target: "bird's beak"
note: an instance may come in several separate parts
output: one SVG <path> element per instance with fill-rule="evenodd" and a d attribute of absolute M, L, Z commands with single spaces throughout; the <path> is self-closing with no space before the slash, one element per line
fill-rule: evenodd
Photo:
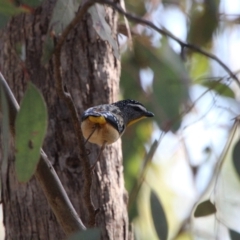
<path fill-rule="evenodd" d="M 147 117 L 154 117 L 154 114 L 152 112 L 148 111 L 147 111 L 145 115 Z"/>

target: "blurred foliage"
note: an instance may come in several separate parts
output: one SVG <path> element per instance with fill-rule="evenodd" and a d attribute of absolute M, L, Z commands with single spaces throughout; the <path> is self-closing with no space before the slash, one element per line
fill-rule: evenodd
<path fill-rule="evenodd" d="M 35 10 L 33 9 L 37 7 L 42 3 L 43 0 L 20 0 L 22 1 L 16 0 L 0 0 L 0 29 L 6 26 L 6 25 L 12 16 L 14 16 L 23 12 L 27 13 L 31 13 Z"/>
<path fill-rule="evenodd" d="M 141 102 L 156 115 L 153 119 L 141 121 L 127 130 L 122 138 L 125 180 L 126 187 L 130 193 L 139 180 L 144 164 L 144 157 L 155 137 L 159 138 L 154 131 L 158 129 L 167 133 L 172 132 L 178 134 L 183 119 L 189 110 L 194 110 L 194 104 L 189 97 L 189 87 L 197 84 L 206 87 L 206 92 L 211 90 L 215 95 L 235 99 L 237 95 L 231 84 L 232 80 L 228 75 L 213 76 L 212 72 L 214 60 L 187 47 L 180 46 L 180 50 L 172 40 L 151 30 L 147 27 L 130 22 L 133 33 L 133 50 L 126 48 L 122 56 L 121 89 L 122 97 L 135 99 Z M 192 44 L 211 53 L 218 34 L 227 27 L 220 12 L 221 0 L 210 0 L 196 1 L 192 0 L 168 1 L 148 0 L 142 1 L 126 0 L 126 7 L 127 11 L 150 21 L 164 29 L 166 19 L 162 22 L 161 13 L 177 9 L 186 17 L 186 25 L 181 27 L 187 31 L 184 42 Z M 151 221 L 151 215 L 158 211 L 156 207 L 150 207 L 150 189 L 153 187 L 158 197 L 163 203 L 163 210 L 166 214 L 169 230 L 169 239 L 189 239 L 193 238 L 193 233 L 188 231 L 186 227 L 191 218 L 194 211 L 189 211 L 183 219 L 177 216 L 173 209 L 175 198 L 178 194 L 171 192 L 167 182 L 167 173 L 172 174 L 169 168 L 174 166 L 173 162 L 177 165 L 177 159 L 183 155 L 182 150 L 177 150 L 172 153 L 172 158 L 163 160 L 170 162 L 160 170 L 158 177 L 151 170 L 152 166 L 148 167 L 147 176 L 136 200 L 130 210 L 130 219 L 134 219 L 136 231 L 136 239 L 158 239 L 153 226 L 156 222 Z M 202 216 L 218 214 L 218 206 L 212 199 L 198 204 L 194 216 Z M 239 173 L 238 142 L 233 153 L 233 166 L 230 172 L 235 168 Z M 215 178 L 221 168 L 215 167 L 211 177 Z M 236 20 L 232 20 L 230 24 L 237 24 L 239 16 L 235 15 Z M 154 181 L 149 180 L 149 173 L 154 174 Z M 199 201 L 199 199 L 192 200 L 193 206 Z M 174 179 L 176 185 L 179 179 Z M 221 203 L 221 209 L 225 205 Z M 233 232 L 237 228 L 231 228 Z M 218 198 L 225 194 L 221 193 Z M 182 145 L 182 149 L 186 147 Z M 145 73 L 152 72 L 152 74 Z"/>
<path fill-rule="evenodd" d="M 208 75 L 210 70 L 210 64 L 209 59 L 201 54 L 197 53 L 191 53 L 191 58 L 188 59 L 188 69 L 190 76 L 194 79 L 198 79 Z"/>
<path fill-rule="evenodd" d="M 214 91 L 218 93 L 220 95 L 232 98 L 235 98 L 235 94 L 233 90 L 228 86 L 226 84 L 219 82 L 223 80 L 222 79 L 218 80 L 208 80 L 210 79 L 206 80 L 205 78 L 205 81 L 202 81 L 201 84 L 212 90 L 214 89 Z"/>
<path fill-rule="evenodd" d="M 155 193 L 154 191 L 151 191 L 150 195 L 151 213 L 153 220 L 156 232 L 160 240 L 166 240 L 168 236 L 168 225 L 167 220 L 165 215 L 164 210 L 160 201 L 158 197 Z"/>
<path fill-rule="evenodd" d="M 188 41 L 196 45 L 200 46 L 204 46 L 210 43 L 212 39 L 214 32 L 218 26 L 218 18 L 219 0 L 206 0 L 200 3 L 193 1 L 192 8 L 191 6 L 190 19 L 191 19 L 189 28 L 188 37 Z"/>
<path fill-rule="evenodd" d="M 12 16 L 18 14 L 22 12 L 22 9 L 19 8 L 10 1 L 6 0 L 0 0 L 0 29 L 4 27 Z"/>
<path fill-rule="evenodd" d="M 34 7 L 37 7 L 44 1 L 42 0 L 21 0 L 19 1 L 22 5 L 23 4 L 36 8 Z"/>
<path fill-rule="evenodd" d="M 130 12 L 134 13 L 139 16 L 141 16 L 145 14 L 146 12 L 145 3 L 147 3 L 143 0 L 138 0 L 140 1 L 125 1 L 126 7 L 126 9 Z"/>

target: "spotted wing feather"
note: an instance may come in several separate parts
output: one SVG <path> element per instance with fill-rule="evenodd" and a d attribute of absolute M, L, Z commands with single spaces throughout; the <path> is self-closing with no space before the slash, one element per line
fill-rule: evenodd
<path fill-rule="evenodd" d="M 83 121 L 89 117 L 91 116 L 96 117 L 98 117 L 103 116 L 109 124 L 110 124 L 121 134 L 124 130 L 124 126 L 118 119 L 116 115 L 117 114 L 112 113 L 109 111 L 102 110 L 101 108 L 100 108 L 93 107 L 88 109 L 83 113 L 82 117 L 82 121 Z"/>

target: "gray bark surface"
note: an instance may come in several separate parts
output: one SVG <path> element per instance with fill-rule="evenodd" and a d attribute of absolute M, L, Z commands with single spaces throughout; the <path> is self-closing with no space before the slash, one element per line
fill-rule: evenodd
<path fill-rule="evenodd" d="M 48 131 L 43 148 L 55 169 L 70 199 L 83 222 L 87 225 L 87 214 L 84 204 L 82 192 L 84 183 L 81 161 L 76 144 L 76 139 L 70 114 L 66 106 L 56 93 L 53 66 L 52 60 L 47 66 L 42 66 L 41 62 L 43 42 L 46 36 L 51 13 L 55 2 L 48 0 L 32 14 L 22 14 L 12 19 L 5 30 L 0 32 L 0 70 L 10 86 L 19 103 L 22 98 L 28 81 L 32 81 L 42 92 L 48 108 L 49 118 Z M 80 117 L 84 109 L 99 104 L 117 101 L 120 69 L 120 62 L 114 57 L 113 50 L 107 42 L 101 40 L 92 27 L 91 18 L 87 13 L 83 20 L 69 35 L 64 45 L 61 58 L 62 64 L 62 74 L 65 86 L 71 94 Z M 52 212 L 38 183 L 34 177 L 26 184 L 19 184 L 16 178 L 14 167 L 14 147 L 12 143 L 11 152 L 8 161 L 7 171 L 1 170 L 2 197 L 4 216 L 4 223 L 6 230 L 6 239 L 64 239 L 65 235 Z M 97 211 L 96 218 L 96 225 L 102 228 L 102 239 L 128 239 L 128 222 L 126 202 L 126 195 L 124 187 L 122 160 L 120 140 L 104 150 L 100 163 L 92 174 L 93 181 L 91 198 Z M 117 16 L 110 8 L 106 8 L 106 18 L 110 25 L 113 33 L 116 38 Z M 90 152 L 89 156 L 91 163 L 95 161 L 100 149 L 96 146 L 88 143 L 86 147 Z M 18 46 L 24 46 L 26 50 L 26 59 L 22 60 L 17 51 Z"/>

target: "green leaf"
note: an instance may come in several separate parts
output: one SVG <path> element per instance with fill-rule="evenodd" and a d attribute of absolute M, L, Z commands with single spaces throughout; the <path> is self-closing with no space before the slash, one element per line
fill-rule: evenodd
<path fill-rule="evenodd" d="M 203 4 L 195 3 L 192 8 L 193 9 L 190 20 L 190 26 L 188 36 L 188 42 L 201 46 L 208 44 L 212 38 L 213 35 L 218 25 L 218 18 L 219 0 L 205 0 Z"/>
<path fill-rule="evenodd" d="M 38 163 L 40 156 L 40 152 L 43 142 L 44 138 L 47 128 L 47 109 L 43 98 L 41 94 L 37 88 L 31 83 L 29 83 L 27 90 L 25 94 L 21 103 L 20 109 L 17 115 L 15 125 L 16 136 L 15 137 L 16 157 L 16 161 L 15 165 L 17 177 L 19 181 L 23 182 L 27 182 L 31 178 L 34 173 Z"/>
<path fill-rule="evenodd" d="M 7 0 L 0 0 L 0 29 L 6 26 L 7 23 L 11 17 L 19 13 L 23 12 L 23 9 L 21 9 L 15 6 L 11 1 Z"/>
<path fill-rule="evenodd" d="M 190 56 L 189 64 L 189 72 L 190 76 L 193 80 L 193 83 L 199 83 L 199 80 L 197 79 L 202 79 L 202 77 L 207 75 L 210 71 L 210 62 L 209 58 L 203 55 L 198 53 L 192 52 Z M 210 51 L 212 50 L 210 49 L 206 49 Z"/>
<path fill-rule="evenodd" d="M 51 29 L 56 33 L 54 34 L 59 35 L 66 27 L 72 20 L 74 18 L 80 4 L 80 0 L 58 0 L 54 8 L 52 17 L 50 22 L 49 29 L 50 31 Z"/>
<path fill-rule="evenodd" d="M 159 238 L 159 239 L 163 240 L 167 239 L 168 233 L 168 225 L 167 220 L 165 215 L 164 210 L 161 203 L 160 202 L 158 197 L 155 192 L 151 190 L 150 198 L 151 208 L 151 212 L 154 224 L 155 229 Z"/>
<path fill-rule="evenodd" d="M 239 240 L 240 238 L 240 233 L 233 230 L 229 229 L 229 233 L 231 240 Z"/>
<path fill-rule="evenodd" d="M 100 240 L 101 238 L 101 232 L 99 228 L 92 228 L 94 229 L 89 229 L 84 231 L 78 232 L 72 235 L 67 239 L 69 240 Z"/>
<path fill-rule="evenodd" d="M 21 1 L 22 3 L 35 8 L 36 7 L 40 6 L 43 1 L 44 0 L 23 0 Z"/>
<path fill-rule="evenodd" d="M 142 15 L 146 14 L 146 4 L 144 0 L 137 0 L 139 1 L 134 0 L 130 0 L 125 2 L 126 6 L 126 10 L 127 8 L 129 12 L 133 13 L 138 16 L 144 16 Z"/>
<path fill-rule="evenodd" d="M 202 85 L 207 87 L 212 90 L 216 91 L 218 94 L 226 97 L 235 98 L 235 95 L 231 88 L 224 84 L 218 81 L 205 81 L 201 83 Z"/>
<path fill-rule="evenodd" d="M 236 171 L 239 177 L 240 177 L 240 140 L 238 140 L 234 147 L 233 152 L 233 163 Z"/>
<path fill-rule="evenodd" d="M 202 217 L 210 215 L 216 213 L 216 209 L 215 205 L 212 204 L 210 200 L 206 200 L 206 201 L 200 203 L 197 207 L 194 213 L 194 217 Z"/>
<path fill-rule="evenodd" d="M 9 141 L 10 137 L 9 132 L 10 132 L 9 125 L 9 111 L 6 97 L 4 91 L 2 87 L 0 87 L 0 93 L 1 99 L 0 97 L 1 105 L 0 103 L 2 115 L 2 135 L 1 133 L 2 139 L 1 138 L 3 154 L 2 164 L 3 172 L 5 172 L 7 168 L 7 162 L 9 150 Z"/>
<path fill-rule="evenodd" d="M 10 15 L 8 16 L 14 15 L 21 12 L 21 9 L 15 6 L 11 1 L 7 0 L 0 0 L 0 13 L 4 14 L 5 15 Z"/>
<path fill-rule="evenodd" d="M 112 30 L 108 23 L 107 23 L 105 19 L 106 11 L 104 6 L 99 4 L 95 4 L 89 8 L 88 11 L 90 14 L 92 18 L 93 26 L 96 31 L 102 40 L 107 41 L 113 49 L 114 53 L 114 56 L 118 59 L 120 58 L 117 41 L 113 38 L 112 34 Z"/>

